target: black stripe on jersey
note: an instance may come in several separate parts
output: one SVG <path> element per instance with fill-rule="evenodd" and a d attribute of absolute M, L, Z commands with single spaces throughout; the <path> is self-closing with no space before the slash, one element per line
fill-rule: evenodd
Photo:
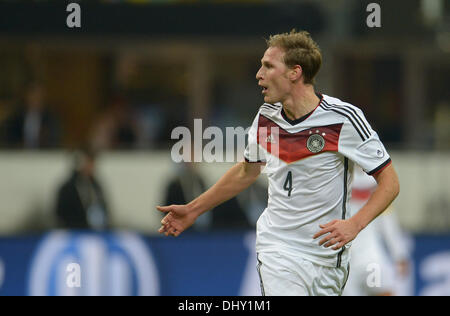
<path fill-rule="evenodd" d="M 257 270 L 260 280 L 260 284 L 261 292 L 262 296 L 265 296 L 265 292 L 263 283 L 261 274 L 260 270 L 262 263 L 259 259 L 259 254 L 257 254 L 257 262 L 258 260 Z"/>
<path fill-rule="evenodd" d="M 386 161 L 376 168 L 366 174 L 371 175 L 372 175 L 376 173 L 383 168 L 388 164 L 391 162 L 391 158 L 388 158 Z"/>
<path fill-rule="evenodd" d="M 278 110 L 267 106 L 262 105 L 264 106 L 262 106 L 259 108 L 265 109 L 272 112 L 275 111 L 276 111 Z"/>
<path fill-rule="evenodd" d="M 356 122 L 367 138 L 371 135 L 369 130 L 365 124 L 364 121 L 357 113 L 354 109 L 348 106 L 335 104 L 331 104 L 327 103 L 324 99 L 324 103 L 329 107 L 337 107 L 342 110 L 343 110 L 351 115 Z"/>
<path fill-rule="evenodd" d="M 266 104 L 264 104 L 260 107 L 265 107 L 269 108 L 273 110 L 277 110 L 281 107 L 279 106 L 278 106 L 270 104 L 264 103 Z"/>
<path fill-rule="evenodd" d="M 348 263 L 347 268 L 347 274 L 344 284 L 341 289 L 341 293 L 343 292 L 348 281 L 348 280 L 350 273 L 350 263 Z"/>
<path fill-rule="evenodd" d="M 342 209 L 342 219 L 345 220 L 346 212 L 346 206 L 348 189 L 347 187 L 348 181 L 347 176 L 348 178 L 348 171 L 349 161 L 347 157 L 345 157 L 344 160 L 344 194 Z"/>
<path fill-rule="evenodd" d="M 365 141 L 366 139 L 357 127 L 352 119 L 346 114 L 342 112 L 341 111 L 334 108 L 328 108 L 322 103 L 321 102 L 320 107 L 323 109 L 327 111 L 332 111 L 334 112 L 342 115 L 349 119 L 349 120 L 355 129 L 358 133 L 362 140 Z"/>
<path fill-rule="evenodd" d="M 345 220 L 346 214 L 347 191 L 348 190 L 347 186 L 348 168 L 348 158 L 344 158 L 344 182 L 343 195 L 342 214 L 342 220 Z M 341 265 L 342 255 L 345 250 L 345 245 L 341 250 L 338 255 L 337 266 L 335 267 L 339 268 Z"/>
<path fill-rule="evenodd" d="M 348 109 L 354 113 L 359 121 L 362 125 L 362 126 L 369 136 L 371 136 L 370 130 L 366 124 L 365 122 L 366 122 L 364 118 L 359 115 L 355 109 L 349 106 L 341 105 L 337 105 L 335 106 L 344 107 Z M 329 104 L 328 102 L 327 104 Z"/>

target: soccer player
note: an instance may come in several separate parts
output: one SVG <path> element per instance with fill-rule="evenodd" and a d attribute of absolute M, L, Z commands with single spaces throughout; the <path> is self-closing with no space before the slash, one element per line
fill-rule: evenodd
<path fill-rule="evenodd" d="M 387 208 L 399 193 L 399 182 L 390 158 L 376 132 L 372 129 L 359 108 L 333 97 L 317 93 L 314 88 L 314 79 L 321 65 L 322 59 L 320 50 L 308 33 L 294 31 L 270 36 L 256 79 L 261 87 L 265 103 L 260 107 L 249 132 L 249 142 L 244 154 L 245 161 L 235 164 L 208 190 L 186 205 L 157 206 L 158 211 L 167 212 L 159 232 L 168 235 L 177 236 L 194 223 L 198 216 L 236 195 L 252 184 L 260 174 L 262 167 L 269 180 L 269 195 L 267 207 L 257 222 L 256 248 L 262 295 L 340 295 L 347 279 L 350 243 L 362 229 Z M 352 173 L 355 162 L 377 180 L 378 186 L 370 199 L 358 213 L 350 217 L 346 207 L 351 193 Z"/>

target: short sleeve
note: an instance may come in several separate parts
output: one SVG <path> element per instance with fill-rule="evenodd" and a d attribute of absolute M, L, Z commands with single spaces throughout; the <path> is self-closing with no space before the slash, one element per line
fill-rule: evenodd
<path fill-rule="evenodd" d="M 247 162 L 257 163 L 266 162 L 266 157 L 264 151 L 259 144 L 257 139 L 258 137 L 259 118 L 260 116 L 259 112 L 258 112 L 249 130 L 248 135 L 248 142 L 244 152 L 244 157 Z"/>
<path fill-rule="evenodd" d="M 339 139 L 338 151 L 351 160 L 361 166 L 366 173 L 370 175 L 373 175 L 379 172 L 391 163 L 391 159 L 378 135 L 371 127 L 365 118 L 361 110 L 354 110 L 354 115 L 348 117 L 343 125 Z"/>

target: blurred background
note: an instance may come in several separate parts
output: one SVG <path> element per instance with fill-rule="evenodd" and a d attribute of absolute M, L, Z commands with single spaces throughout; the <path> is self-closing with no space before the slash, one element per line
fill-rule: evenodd
<path fill-rule="evenodd" d="M 80 1 L 81 28 L 69 28 L 67 5 L 73 1 L 2 1 L 0 8 L 0 295 L 246 295 L 260 295 L 253 251 L 255 222 L 266 205 L 267 196 L 265 179 L 201 219 L 184 237 L 173 239 L 156 236 L 161 216 L 155 209 L 155 205 L 184 203 L 193 199 L 216 181 L 233 163 L 211 163 L 177 164 L 171 161 L 172 130 L 179 125 L 193 129 L 193 119 L 202 118 L 203 126 L 233 127 L 248 127 L 263 101 L 255 77 L 269 35 L 295 29 L 309 31 L 322 49 L 324 62 L 317 79 L 316 91 L 340 98 L 361 108 L 391 154 L 401 182 L 401 193 L 392 207 L 401 236 L 402 260 L 408 261 L 394 294 L 409 295 L 450 295 L 450 2 L 445 0 L 375 1 L 381 7 L 381 27 L 367 27 L 368 5 L 374 1 L 346 0 L 287 1 L 253 0 L 128 0 Z M 64 281 L 73 274 L 64 269 L 70 262 L 79 262 L 82 271 L 88 271 L 82 287 L 66 287 Z M 174 251 L 183 256 L 184 266 L 179 268 Z M 394 267 L 397 260 L 392 254 L 389 259 Z M 111 282 L 109 275 L 120 275 Z"/>

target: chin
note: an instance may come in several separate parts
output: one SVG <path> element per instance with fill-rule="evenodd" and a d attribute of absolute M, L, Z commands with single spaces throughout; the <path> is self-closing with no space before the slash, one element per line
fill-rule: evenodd
<path fill-rule="evenodd" d="M 267 97 L 266 95 L 264 98 L 264 102 L 266 103 L 273 104 L 278 102 L 280 102 L 275 100 L 275 99 Z"/>

